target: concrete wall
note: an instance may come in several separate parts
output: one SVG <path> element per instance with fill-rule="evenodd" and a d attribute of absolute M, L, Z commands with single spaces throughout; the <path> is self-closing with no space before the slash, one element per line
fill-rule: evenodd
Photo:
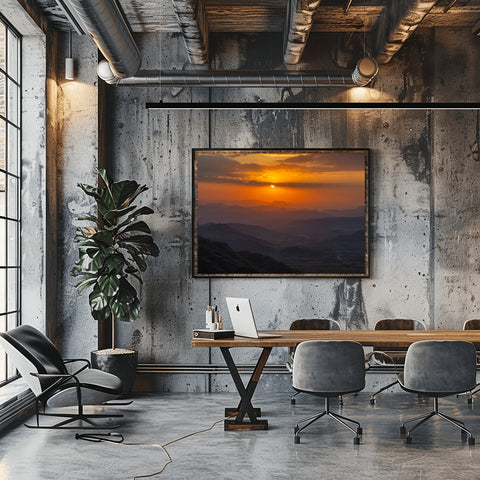
<path fill-rule="evenodd" d="M 478 86 L 480 43 L 468 29 L 419 30 L 389 64 L 382 67 L 372 89 L 183 89 L 128 87 L 111 87 L 108 102 L 109 121 L 107 156 L 113 176 L 117 179 L 132 178 L 151 187 L 140 200 L 157 212 L 149 221 L 162 254 L 151 260 L 141 288 L 142 310 L 139 321 L 118 326 L 118 345 L 138 347 L 140 363 L 224 364 L 218 351 L 190 348 L 191 330 L 202 326 L 208 298 L 226 313 L 225 295 L 250 296 L 260 328 L 285 329 L 295 317 L 329 317 L 339 320 L 343 328 L 372 328 L 376 320 L 387 317 L 417 318 L 431 328 L 461 328 L 465 319 L 479 316 L 476 289 L 480 282 L 478 252 L 479 246 L 478 197 L 480 181 L 478 111 L 379 110 L 251 111 L 145 110 L 146 101 L 280 101 L 288 97 L 298 101 L 480 101 L 480 90 Z M 192 170 L 191 148 L 293 148 L 371 148 L 371 278 L 362 280 L 336 278 L 299 279 L 193 279 L 191 261 Z M 73 143 L 64 155 L 60 174 L 63 236 L 60 317 L 63 321 L 61 336 L 65 351 L 84 355 L 92 346 L 97 329 L 89 316 L 86 295 L 78 298 L 67 275 L 77 253 L 70 247 L 73 234 L 72 215 L 89 209 L 87 201 L 73 185 L 90 178 L 95 148 L 93 140 L 87 140 L 79 153 Z M 265 69 L 281 67 L 281 35 L 219 35 L 211 35 L 211 69 Z M 190 69 L 181 38 L 177 34 L 159 36 L 148 34 L 136 36 L 142 53 L 144 69 Z M 176 391 L 232 390 L 228 375 L 158 375 L 149 380 L 149 388 Z M 312 35 L 301 68 L 339 71 L 330 58 L 336 44 L 335 37 Z M 289 375 L 263 377 L 263 388 L 288 389 Z M 234 352 L 241 363 L 254 363 L 258 350 Z M 286 350 L 274 349 L 269 363 L 284 363 Z M 91 104 L 80 112 L 94 119 L 95 107 Z M 72 120 L 65 114 L 66 123 L 79 119 L 71 103 Z"/>
<path fill-rule="evenodd" d="M 78 257 L 78 251 L 74 240 L 76 227 L 80 224 L 74 218 L 81 214 L 97 214 L 94 206 L 78 187 L 77 183 L 97 184 L 97 176 L 93 168 L 97 165 L 98 144 L 97 137 L 97 123 L 98 103 L 96 66 L 98 62 L 97 48 L 91 39 L 73 35 L 73 55 L 75 62 L 75 81 L 68 81 L 60 78 L 58 84 L 57 113 L 57 180 L 58 202 L 58 299 L 57 330 L 58 346 L 68 358 L 89 357 L 89 352 L 97 348 L 97 323 L 90 314 L 87 295 L 79 295 L 73 286 L 79 281 L 70 275 L 71 270 Z"/>

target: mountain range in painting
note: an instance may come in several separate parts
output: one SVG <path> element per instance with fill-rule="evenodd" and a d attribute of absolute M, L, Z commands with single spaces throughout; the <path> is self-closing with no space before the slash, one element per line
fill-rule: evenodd
<path fill-rule="evenodd" d="M 273 229 L 242 223 L 209 223 L 198 226 L 199 273 L 222 274 L 240 274 L 244 273 L 261 274 L 328 274 L 332 272 L 355 274 L 362 274 L 365 266 L 365 224 L 364 217 L 331 217 L 291 221 Z"/>

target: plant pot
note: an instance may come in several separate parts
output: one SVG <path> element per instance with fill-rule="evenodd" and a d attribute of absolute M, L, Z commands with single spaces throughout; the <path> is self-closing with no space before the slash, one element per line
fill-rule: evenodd
<path fill-rule="evenodd" d="M 128 396 L 131 392 L 136 374 L 138 359 L 138 352 L 136 351 L 121 349 L 105 349 L 91 352 L 91 359 L 92 367 L 118 376 L 122 381 L 123 386 L 121 396 L 124 397 Z"/>

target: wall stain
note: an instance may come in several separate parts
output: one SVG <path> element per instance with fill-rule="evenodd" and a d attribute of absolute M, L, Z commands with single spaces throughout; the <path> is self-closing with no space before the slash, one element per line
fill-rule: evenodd
<path fill-rule="evenodd" d="M 415 138 L 411 138 L 410 142 L 401 148 L 402 157 L 406 164 L 417 181 L 427 184 L 430 184 L 431 175 L 430 164 L 430 146 L 428 140 L 428 134 L 426 127 L 419 137 Z"/>
<path fill-rule="evenodd" d="M 246 110 L 245 117 L 251 127 L 252 136 L 256 139 L 251 148 L 304 148 L 303 121 L 303 112 L 296 111 L 274 110 L 265 111 L 257 110 Z"/>
<path fill-rule="evenodd" d="M 140 331 L 139 329 L 135 329 L 132 333 L 132 337 L 130 342 L 127 348 L 129 349 L 138 351 L 143 335 Z"/>
<path fill-rule="evenodd" d="M 361 280 L 351 279 L 344 279 L 334 286 L 335 302 L 334 307 L 329 317 L 342 323 L 345 322 L 345 326 L 347 330 L 356 329 L 366 329 L 368 325 L 367 316 L 363 298 Z"/>

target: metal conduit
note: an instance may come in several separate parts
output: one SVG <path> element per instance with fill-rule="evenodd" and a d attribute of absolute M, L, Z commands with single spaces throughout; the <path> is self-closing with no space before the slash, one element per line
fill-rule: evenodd
<path fill-rule="evenodd" d="M 98 74 L 108 83 L 114 84 L 121 78 L 128 77 L 135 74 L 141 66 L 141 57 L 127 24 L 119 8 L 114 0 L 68 0 L 68 2 L 76 12 L 87 30 L 108 62 L 103 62 L 104 70 Z"/>
<path fill-rule="evenodd" d="M 350 75 L 309 72 L 255 72 L 221 71 L 214 72 L 208 71 L 145 71 L 131 77 L 120 79 L 116 85 L 121 85 L 185 87 L 303 87 L 344 86 L 356 86 Z"/>

